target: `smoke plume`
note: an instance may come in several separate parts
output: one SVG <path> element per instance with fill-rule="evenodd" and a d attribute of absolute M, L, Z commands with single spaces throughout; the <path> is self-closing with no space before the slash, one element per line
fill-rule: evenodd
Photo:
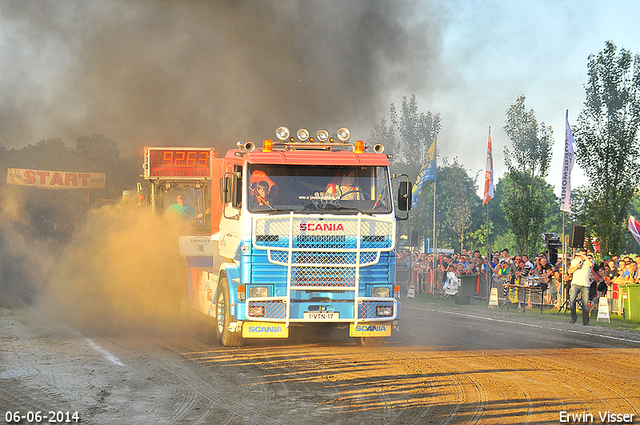
<path fill-rule="evenodd" d="M 437 65 L 441 32 L 437 11 L 426 1 L 382 1 L 316 2 L 307 0 L 263 1 L 175 1 L 109 0 L 98 2 L 25 0 L 0 4 L 0 53 L 2 68 L 0 111 L 0 143 L 11 148 L 54 136 L 73 141 L 78 135 L 99 133 L 118 142 L 125 156 L 138 153 L 141 145 L 214 145 L 224 150 L 239 140 L 259 141 L 272 135 L 278 125 L 332 129 L 344 125 L 361 130 L 362 139 L 396 99 L 388 95 L 414 93 L 430 80 L 431 72 Z"/>

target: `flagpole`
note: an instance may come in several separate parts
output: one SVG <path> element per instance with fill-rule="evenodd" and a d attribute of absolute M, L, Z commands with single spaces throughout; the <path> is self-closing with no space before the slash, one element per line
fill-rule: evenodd
<path fill-rule="evenodd" d="M 563 250 L 562 263 L 562 280 L 560 288 L 561 292 L 560 296 L 556 298 L 556 305 L 559 306 L 563 305 L 565 301 L 565 292 L 564 287 L 566 283 L 565 279 L 566 267 L 566 259 L 567 251 L 565 231 L 565 213 L 563 210 L 563 223 L 562 232 L 563 236 L 562 243 Z M 560 302 L 561 299 L 561 304 Z"/>
<path fill-rule="evenodd" d="M 563 249 L 562 264 L 562 272 L 561 277 L 562 281 L 560 287 L 561 295 L 556 297 L 558 307 L 563 306 L 566 301 L 565 291 L 566 279 L 566 261 L 567 251 L 565 231 L 565 220 L 566 214 L 564 205 L 561 205 L 563 216 L 562 235 L 563 233 L 562 245 Z M 568 108 L 565 114 L 565 151 L 563 161 L 567 160 L 566 155 L 567 157 L 568 132 L 567 130 L 568 122 Z M 563 175 L 563 184 L 566 177 Z M 562 195 L 565 196 L 564 187 Z M 565 170 L 563 169 L 563 174 Z M 563 167 L 567 165 L 563 165 Z"/>
<path fill-rule="evenodd" d="M 490 266 L 492 257 L 490 252 L 489 233 L 489 207 L 488 202 L 494 197 L 493 182 L 493 164 L 492 153 L 491 130 L 491 126 L 489 126 L 487 152 L 487 160 L 485 176 L 485 185 L 483 199 L 483 205 L 487 203 L 487 227 L 486 232 L 487 254 L 486 275 L 487 283 L 487 296 L 490 297 L 490 289 L 492 285 L 491 278 L 491 273 Z"/>
<path fill-rule="evenodd" d="M 437 136 L 434 140 L 434 174 L 433 197 L 433 231 L 434 249 L 433 256 L 434 260 L 433 271 L 433 283 L 432 287 L 437 289 L 437 266 L 438 252 L 437 248 L 436 225 L 436 198 L 437 176 Z M 435 289 L 433 294 L 435 296 Z"/>
<path fill-rule="evenodd" d="M 487 293 L 487 297 L 491 296 L 490 295 L 490 291 L 492 286 L 491 275 L 491 265 L 490 267 L 492 257 L 490 252 L 489 233 L 489 203 L 487 203 L 487 221 L 486 242 L 487 246 L 486 251 L 487 262 L 486 267 Z"/>
<path fill-rule="evenodd" d="M 573 150 L 573 135 L 568 120 L 568 110 L 567 108 L 565 119 L 565 144 L 563 166 L 563 172 L 561 196 L 561 204 L 560 208 L 563 213 L 563 246 L 561 295 L 556 299 L 561 299 L 563 303 L 562 306 L 565 306 L 567 301 L 565 294 L 566 276 L 566 265 L 567 247 L 565 231 L 565 212 L 571 213 L 571 173 L 575 160 L 575 154 Z"/>
<path fill-rule="evenodd" d="M 491 272 L 490 268 L 491 260 L 492 256 L 490 255 L 489 232 L 489 204 L 487 201 L 487 212 L 486 216 L 487 220 L 486 241 L 487 246 L 486 251 L 487 263 L 486 267 L 487 293 L 487 297 L 491 296 L 490 295 L 490 289 L 492 285 L 491 278 Z M 491 127 L 489 125 L 489 136 L 490 138 Z"/>

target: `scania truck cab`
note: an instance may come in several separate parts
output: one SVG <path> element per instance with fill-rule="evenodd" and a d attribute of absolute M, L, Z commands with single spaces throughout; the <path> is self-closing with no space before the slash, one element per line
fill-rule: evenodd
<path fill-rule="evenodd" d="M 333 138 L 327 130 L 320 130 L 313 139 L 304 128 L 292 136 L 286 126 L 276 130 L 277 140 L 264 139 L 262 149 L 249 142 L 241 143 L 222 158 L 211 156 L 211 235 L 208 241 L 201 235 L 181 236 L 180 247 L 189 268 L 189 302 L 191 307 L 212 319 L 217 339 L 223 346 L 240 346 L 249 338 L 288 338 L 292 327 L 313 326 L 348 328 L 348 334 L 365 346 L 381 345 L 397 326 L 400 312 L 399 288 L 394 285 L 395 266 L 396 212 L 410 210 L 411 184 L 404 178 L 399 184 L 396 203 L 392 194 L 392 177 L 387 156 L 379 144 L 369 150 L 362 140 L 349 144 L 350 133 L 346 128 L 339 129 Z"/>

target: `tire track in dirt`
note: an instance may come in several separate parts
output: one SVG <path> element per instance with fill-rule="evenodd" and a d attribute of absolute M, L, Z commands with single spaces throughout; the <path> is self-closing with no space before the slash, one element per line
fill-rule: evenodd
<path fill-rule="evenodd" d="M 433 369 L 437 370 L 437 376 L 446 378 L 455 389 L 455 393 L 448 388 L 450 386 L 444 387 L 450 392 L 449 395 L 444 397 L 436 413 L 438 417 L 443 418 L 441 423 L 445 424 L 454 423 L 474 423 L 469 417 L 469 406 L 476 405 L 473 418 L 482 413 L 479 407 L 484 401 L 484 392 L 479 390 L 477 383 L 474 379 L 458 370 L 452 371 L 452 363 L 450 357 L 444 357 L 440 354 L 436 354 L 426 359 L 412 360 L 413 364 L 427 365 Z M 469 387 L 469 383 L 474 394 L 470 394 Z M 464 380 L 468 381 L 468 384 L 463 381 Z"/>
<path fill-rule="evenodd" d="M 173 360 L 182 358 L 166 344 L 152 339 L 146 339 L 142 341 L 138 338 L 126 337 L 112 337 L 103 338 L 102 344 L 107 343 L 117 348 L 118 353 L 125 362 L 125 366 L 135 368 L 139 373 L 144 372 L 137 378 L 141 380 L 142 374 L 151 374 L 147 370 L 151 368 L 161 368 L 165 374 L 162 378 L 167 386 L 168 382 L 167 375 L 172 376 L 176 382 L 183 379 L 175 372 L 177 363 Z M 199 421 L 202 415 L 208 411 L 202 408 L 201 394 L 195 389 L 187 387 L 182 389 L 181 396 L 166 419 L 166 423 L 171 424 L 183 423 L 188 416 L 192 415 L 191 420 Z M 141 366 L 146 362 L 146 367 Z M 167 350 L 171 355 L 167 356 Z M 152 374 L 161 375 L 156 373 Z"/>
<path fill-rule="evenodd" d="M 407 367 L 398 370 L 399 365 L 387 356 L 387 351 L 382 348 L 369 349 L 358 347 L 330 347 L 329 351 L 333 354 L 331 367 L 335 369 L 344 369 L 347 376 L 341 380 L 341 375 L 337 375 L 337 383 L 342 391 L 340 395 L 346 407 L 345 415 L 361 411 L 368 411 L 372 422 L 392 423 L 414 423 L 417 417 L 422 417 L 416 409 L 423 412 L 424 408 L 416 406 L 414 393 L 422 393 L 425 382 L 421 382 L 421 374 L 414 371 Z M 359 394 L 350 388 L 354 386 L 363 389 L 365 393 Z"/>
<path fill-rule="evenodd" d="M 275 392 L 281 399 L 283 395 L 295 405 L 289 407 L 298 417 L 301 422 L 318 415 L 322 415 L 327 397 L 325 392 L 316 387 L 326 390 L 326 386 L 321 383 L 320 369 L 311 361 L 301 346 L 272 347 L 262 346 L 260 352 L 259 362 L 265 369 L 265 379 L 278 388 Z M 308 397 L 307 385 L 314 385 L 313 397 Z"/>
<path fill-rule="evenodd" d="M 473 376 L 473 375 L 469 373 L 463 372 L 462 368 L 458 367 L 457 369 L 461 376 L 469 381 L 475 391 L 475 395 L 477 400 L 475 403 L 475 410 L 472 416 L 467 423 L 474 424 L 478 422 L 479 418 L 483 415 L 485 406 L 487 402 L 486 395 L 484 389 Z M 453 422 L 453 416 L 444 422 L 448 424 Z M 459 387 L 463 388 L 462 383 Z M 468 392 L 463 393 L 468 395 Z"/>
<path fill-rule="evenodd" d="M 229 424 L 243 422 L 255 423 L 270 420 L 266 413 L 269 397 L 265 397 L 269 390 L 260 376 L 249 368 L 239 367 L 244 361 L 241 348 L 232 350 L 199 346 L 196 352 L 193 345 L 186 346 L 174 343 L 154 342 L 159 346 L 171 352 L 172 356 L 154 360 L 164 369 L 186 385 L 199 399 L 187 406 L 177 408 L 185 411 L 179 414 L 174 413 L 173 423 L 179 423 L 190 414 L 195 414 L 197 418 L 189 418 L 190 423 L 208 423 L 212 420 L 221 424 Z M 217 373 L 228 362 L 235 366 L 233 373 Z M 207 401 L 207 407 L 201 410 L 198 401 Z"/>
<path fill-rule="evenodd" d="M 43 329 L 36 328 L 24 323 L 20 315 L 7 317 L 5 310 L 1 316 L 0 331 L 0 397 L 0 408 L 2 414 L 19 411 L 23 414 L 30 412 L 40 412 L 48 416 L 49 412 L 74 412 L 78 410 L 73 404 L 78 400 L 73 394 L 65 393 L 60 375 L 50 366 L 50 362 L 55 363 L 55 354 L 49 340 L 49 336 L 43 333 Z M 81 415 L 82 423 L 94 423 L 85 415 Z M 60 334 L 60 330 L 56 329 L 56 334 Z M 0 420 L 5 420 L 4 415 Z"/>
<path fill-rule="evenodd" d="M 383 347 L 368 350 L 343 341 L 252 341 L 242 348 L 223 348 L 186 335 L 163 337 L 92 336 L 96 343 L 118 357 L 125 366 L 112 365 L 79 338 L 54 327 L 24 328 L 14 336 L 0 326 L 0 406 L 23 410 L 63 410 L 72 403 L 81 413 L 83 423 L 113 423 L 132 420 L 138 423 L 201 424 L 216 423 L 341 424 L 364 423 L 414 424 L 433 423 L 472 423 L 478 425 L 504 423 L 559 423 L 559 411 L 592 413 L 597 423 L 597 412 L 637 413 L 640 405 L 640 365 L 635 360 L 640 352 L 637 348 L 606 348 L 589 331 L 576 333 L 577 348 L 567 348 L 575 334 L 571 332 L 558 348 L 528 348 L 533 344 L 528 341 L 524 348 L 499 348 L 480 351 L 455 345 L 462 344 L 472 326 L 468 323 L 457 324 L 445 317 L 446 329 L 452 331 L 438 336 L 436 343 L 428 344 L 432 334 L 415 327 L 415 333 L 392 339 Z M 514 340 L 539 338 L 540 329 L 510 328 L 496 324 L 498 339 L 482 341 L 481 346 L 511 347 Z M 87 394 L 73 394 L 78 388 L 89 389 Z M 629 347 L 622 340 L 619 347 Z M 137 410 L 128 406 L 136 402 Z"/>
<path fill-rule="evenodd" d="M 501 374 L 522 388 L 526 388 L 531 393 L 528 398 L 527 423 L 534 421 L 538 424 L 541 420 L 541 414 L 544 421 L 553 422 L 558 420 L 558 411 L 567 408 L 566 396 L 562 396 L 558 391 L 559 385 L 557 381 L 559 374 L 553 371 L 552 366 L 550 366 L 551 356 L 544 354 L 527 353 L 526 360 L 522 354 L 498 351 L 488 360 L 481 363 L 477 367 L 498 367 L 505 370 L 515 363 L 526 365 L 529 361 L 525 361 L 533 356 L 536 368 L 524 369 L 508 375 Z M 548 412 L 551 406 L 553 411 Z M 486 360 L 480 358 L 477 360 Z"/>
<path fill-rule="evenodd" d="M 623 363 L 613 369 L 618 370 L 626 370 L 626 375 L 622 378 L 607 369 L 612 365 L 601 364 L 599 367 L 593 364 L 586 366 L 585 362 L 571 361 L 564 356 L 558 360 L 562 363 L 562 371 L 568 375 L 566 378 L 583 383 L 582 388 L 590 393 L 593 399 L 600 400 L 605 407 L 602 411 L 610 411 L 616 413 L 623 413 L 640 412 L 640 395 L 638 395 L 638 365 L 627 362 L 620 362 L 621 358 L 632 358 L 624 356 L 636 356 L 635 350 L 620 350 L 620 355 L 617 359 L 619 363 Z M 595 357 L 590 349 L 580 356 Z M 631 401 L 631 394 L 637 401 Z"/>
<path fill-rule="evenodd" d="M 396 401 L 386 388 L 387 386 L 376 377 L 367 376 L 361 371 L 362 365 L 371 362 L 360 355 L 366 351 L 360 347 L 327 344 L 317 348 L 329 351 L 328 355 L 320 357 L 316 355 L 312 360 L 308 354 L 314 348 L 305 348 L 297 352 L 297 357 L 301 359 L 307 364 L 310 371 L 322 371 L 321 381 L 327 392 L 333 393 L 333 399 L 338 405 L 338 410 L 332 409 L 331 414 L 349 418 L 354 408 L 362 408 L 367 405 L 372 409 L 381 409 L 380 414 L 371 411 L 371 420 L 376 421 L 375 417 L 381 416 L 380 420 L 384 423 L 391 423 L 396 415 L 394 405 Z M 353 385 L 367 388 L 365 392 L 357 391 L 344 391 L 345 387 Z"/>
<path fill-rule="evenodd" d="M 481 407 L 485 415 L 496 402 L 501 403 L 499 407 L 503 409 L 507 408 L 514 422 L 527 424 L 533 422 L 540 423 L 540 410 L 546 408 L 551 402 L 544 390 L 547 384 L 535 378 L 534 374 L 538 373 L 539 369 L 530 369 L 525 361 L 518 363 L 511 354 L 501 352 L 491 353 L 487 357 L 477 355 L 465 356 L 464 360 L 458 357 L 453 360 L 458 371 L 468 377 L 474 375 L 480 377 L 475 381 L 485 394 L 505 394 L 502 400 L 489 401 L 487 398 Z M 514 368 L 514 363 L 527 366 L 526 368 L 520 367 Z M 476 414 L 475 423 L 479 419 Z M 561 403 L 560 397 L 556 402 Z"/>
<path fill-rule="evenodd" d="M 428 393 L 427 402 L 422 403 L 418 406 L 411 407 L 409 413 L 404 413 L 397 419 L 400 424 L 407 420 L 411 424 L 419 424 L 424 423 L 426 418 L 431 414 L 436 404 L 436 400 L 443 397 L 436 393 L 437 388 L 434 384 L 434 377 L 448 378 L 451 385 L 455 388 L 456 398 L 455 407 L 459 406 L 463 397 L 461 388 L 455 380 L 448 377 L 444 370 L 437 365 L 431 362 L 426 362 L 422 363 L 413 358 L 406 357 L 406 355 L 390 349 L 385 349 L 385 357 L 394 364 L 402 368 L 419 377 L 422 384 L 419 389 L 424 395 L 422 399 L 426 398 Z M 457 410 L 454 406 L 454 410 L 448 413 L 455 416 Z M 411 402 L 407 396 L 406 401 L 408 405 Z"/>

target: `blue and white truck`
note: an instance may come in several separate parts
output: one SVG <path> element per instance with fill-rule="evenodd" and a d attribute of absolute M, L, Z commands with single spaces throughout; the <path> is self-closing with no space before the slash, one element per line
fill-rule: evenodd
<path fill-rule="evenodd" d="M 212 319 L 217 339 L 223 346 L 241 346 L 248 338 L 288 338 L 292 327 L 315 326 L 348 328 L 349 336 L 356 338 L 364 346 L 379 346 L 396 329 L 400 311 L 399 287 L 394 286 L 396 225 L 397 211 L 406 218 L 411 202 L 411 183 L 401 177 L 395 203 L 392 194 L 392 177 L 388 158 L 380 144 L 368 148 L 361 139 L 351 144 L 349 129 L 341 128 L 333 136 L 326 130 L 319 130 L 314 139 L 305 128 L 292 136 L 285 126 L 276 131 L 277 140 L 266 139 L 260 149 L 251 142 L 242 143 L 222 157 L 216 157 L 213 150 L 185 148 L 146 148 L 144 174 L 152 184 L 152 195 L 158 196 L 163 187 L 186 187 L 201 193 L 196 200 L 200 223 L 210 225 L 211 232 L 180 237 L 180 252 L 188 261 L 188 306 Z"/>

